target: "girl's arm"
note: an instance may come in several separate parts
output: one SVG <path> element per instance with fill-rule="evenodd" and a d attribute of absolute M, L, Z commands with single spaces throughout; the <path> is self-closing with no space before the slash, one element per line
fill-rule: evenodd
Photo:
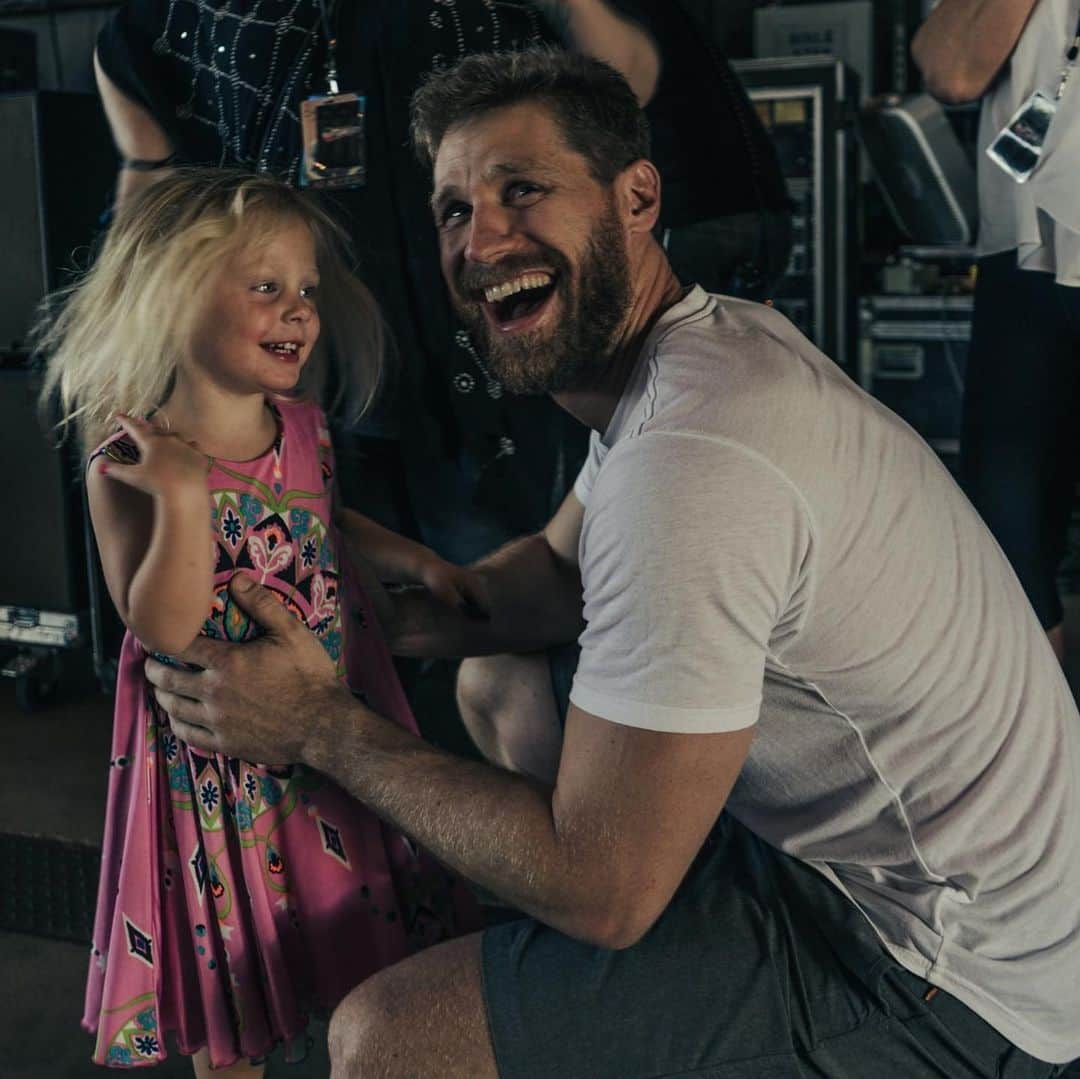
<path fill-rule="evenodd" d="M 119 421 L 139 450 L 139 463 L 120 463 L 103 455 L 95 460 L 86 475 L 89 505 L 107 588 L 123 621 L 148 650 L 169 654 L 181 653 L 195 639 L 212 603 L 213 551 L 206 477 L 209 459 L 176 436 L 163 434 L 144 422 L 120 416 Z"/>
<path fill-rule="evenodd" d="M 484 585 L 473 571 L 446 561 L 430 548 L 397 534 L 356 511 L 342 507 L 339 502 L 335 514 L 335 521 L 353 561 L 364 577 L 385 632 L 390 633 L 389 619 L 392 607 L 380 582 L 423 585 L 442 602 L 460 609 L 470 617 L 485 618 L 489 606 Z"/>
<path fill-rule="evenodd" d="M 912 41 L 912 56 L 924 78 L 927 90 L 935 97 L 946 103 L 960 103 L 978 99 L 985 93 L 1011 55 L 1037 0 L 942 0 L 921 25 Z"/>
<path fill-rule="evenodd" d="M 380 580 L 397 583 L 415 583 L 420 581 L 423 568 L 430 560 L 439 558 L 432 550 L 384 527 L 356 511 L 338 505 L 335 514 L 335 521 L 346 540 L 371 566 Z"/>

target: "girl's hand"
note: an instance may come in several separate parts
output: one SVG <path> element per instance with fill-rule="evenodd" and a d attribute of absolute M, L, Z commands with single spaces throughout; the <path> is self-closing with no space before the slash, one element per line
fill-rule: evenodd
<path fill-rule="evenodd" d="M 459 609 L 469 618 L 485 621 L 490 619 L 490 605 L 485 584 L 480 576 L 473 571 L 447 561 L 430 551 L 419 567 L 416 580 L 422 584 L 434 595 L 449 606 Z"/>
<path fill-rule="evenodd" d="M 179 435 L 164 432 L 142 419 L 117 414 L 116 420 L 134 443 L 139 452 L 139 461 L 135 463 L 122 463 L 103 457 L 99 467 L 103 474 L 153 496 L 168 497 L 177 493 L 195 490 L 202 491 L 211 463 L 210 458 L 201 452 L 194 443 L 183 440 Z"/>

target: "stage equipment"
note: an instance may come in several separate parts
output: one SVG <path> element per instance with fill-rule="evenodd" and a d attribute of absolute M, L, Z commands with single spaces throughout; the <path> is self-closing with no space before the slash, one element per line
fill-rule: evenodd
<path fill-rule="evenodd" d="M 109 132 L 96 95 L 59 92 L 0 93 L 0 127 L 4 143 L 4 167 L 0 175 L 0 349 L 0 355 L 22 354 L 27 349 L 27 336 L 38 303 L 48 292 L 65 283 L 67 271 L 87 265 L 91 245 L 115 180 L 116 162 Z"/>
<path fill-rule="evenodd" d="M 849 68 L 833 57 L 808 57 L 736 61 L 732 64 L 774 142 L 793 205 L 793 246 L 789 268 L 773 299 L 774 304 L 826 353 L 842 366 L 849 365 L 854 318 L 849 301 L 858 183 L 854 140 L 848 137 L 856 99 L 856 81 Z"/>
<path fill-rule="evenodd" d="M 869 96 L 874 91 L 874 21 L 873 4 L 868 0 L 846 0 L 846 2 L 817 3 L 759 7 L 754 11 L 754 55 L 759 58 L 829 56 L 843 61 L 854 71 L 862 98 Z"/>
<path fill-rule="evenodd" d="M 860 114 L 858 132 L 885 202 L 898 227 L 913 241 L 924 244 L 970 244 L 974 238 L 978 215 L 975 171 L 941 105 L 928 94 L 889 95 L 871 100 Z"/>
<path fill-rule="evenodd" d="M 60 654 L 85 644 L 86 604 L 82 499 L 81 488 L 75 481 L 76 465 L 68 451 L 58 448 L 39 422 L 37 411 L 38 380 L 25 365 L 0 367 L 0 428 L 5 432 L 8 520 L 0 538 L 0 645 L 7 651 L 0 666 L 0 675 L 15 679 L 17 702 L 28 712 L 52 689 L 60 674 Z"/>
<path fill-rule="evenodd" d="M 958 461 L 965 370 L 970 339 L 973 298 L 969 295 L 909 296 L 875 295 L 861 298 L 858 376 L 861 386 L 903 418 L 932 446 L 952 469 Z"/>
<path fill-rule="evenodd" d="M 31 90 L 37 86 L 36 36 L 28 31 L 4 27 L 0 29 L 0 92 Z"/>
<path fill-rule="evenodd" d="M 4 650 L 0 674 L 15 679 L 19 706 L 30 711 L 52 688 L 60 676 L 63 657 L 85 644 L 88 607 L 85 528 L 82 488 L 73 451 L 56 447 L 52 434 L 44 431 L 37 412 L 38 379 L 28 366 L 29 332 L 43 297 L 69 280 L 69 271 L 89 265 L 91 248 L 114 181 L 116 165 L 111 138 L 96 95 L 55 92 L 0 93 L 0 127 L 4 141 L 4 168 L 0 178 L 0 362 L 0 426 L 7 451 L 9 519 L 0 538 L 0 645 Z"/>

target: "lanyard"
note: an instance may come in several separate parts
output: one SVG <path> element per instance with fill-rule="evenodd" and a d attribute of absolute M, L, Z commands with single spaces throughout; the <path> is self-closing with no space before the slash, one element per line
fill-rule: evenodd
<path fill-rule="evenodd" d="M 1066 53 L 1066 65 L 1062 71 L 1055 99 L 1056 101 L 1061 99 L 1068 79 L 1077 58 L 1080 53 L 1080 15 L 1079 15 L 1072 42 Z"/>
<path fill-rule="evenodd" d="M 327 56 L 325 73 L 329 94 L 339 94 L 338 75 L 336 64 L 336 51 L 337 39 L 332 27 L 330 15 L 333 10 L 334 0 L 331 0 L 331 7 L 328 11 L 326 0 L 319 0 L 319 5 L 322 23 L 327 42 Z M 1080 25 L 1078 25 L 1078 39 L 1080 39 Z M 1075 45 L 1073 52 L 1075 57 Z"/>

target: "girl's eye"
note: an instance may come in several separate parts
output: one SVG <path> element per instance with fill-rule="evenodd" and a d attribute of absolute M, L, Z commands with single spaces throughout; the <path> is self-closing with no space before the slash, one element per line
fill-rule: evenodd
<path fill-rule="evenodd" d="M 261 282 L 253 287 L 253 291 L 263 294 L 273 294 L 277 289 L 277 284 L 271 281 L 266 282 Z"/>
<path fill-rule="evenodd" d="M 305 299 L 314 299 L 318 292 L 318 286 L 312 285 L 301 289 L 300 292 L 301 297 Z"/>

